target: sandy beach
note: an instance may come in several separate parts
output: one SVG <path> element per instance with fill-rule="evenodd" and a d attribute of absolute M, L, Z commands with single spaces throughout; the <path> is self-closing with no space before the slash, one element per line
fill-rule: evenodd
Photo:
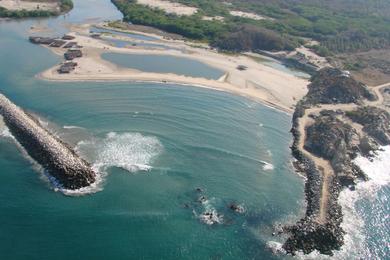
<path fill-rule="evenodd" d="M 139 46 L 127 46 L 123 48 L 115 47 L 100 39 L 91 38 L 88 34 L 88 25 L 71 28 L 78 44 L 82 45 L 83 57 L 75 60 L 78 64 L 77 68 L 69 74 L 61 74 L 57 73 L 58 65 L 37 75 L 42 79 L 60 81 L 134 81 L 171 83 L 209 88 L 228 92 L 256 100 L 289 113 L 293 112 L 294 106 L 307 92 L 308 80 L 296 76 L 262 64 L 251 58 L 243 55 L 233 56 L 219 53 L 210 49 L 193 47 L 182 41 L 156 40 L 157 44 L 162 44 L 176 49 L 157 49 L 143 48 Z M 133 54 L 166 55 L 193 59 L 225 72 L 225 75 L 218 80 L 211 80 L 203 78 L 197 78 L 169 73 L 151 73 L 120 67 L 102 59 L 101 54 L 110 52 L 114 53 Z M 62 48 L 49 48 L 61 57 L 66 50 Z M 123 40 L 128 37 L 115 35 L 106 37 L 113 37 Z M 246 66 L 247 70 L 241 71 L 236 68 L 240 65 Z M 138 41 L 131 38 L 131 42 Z"/>

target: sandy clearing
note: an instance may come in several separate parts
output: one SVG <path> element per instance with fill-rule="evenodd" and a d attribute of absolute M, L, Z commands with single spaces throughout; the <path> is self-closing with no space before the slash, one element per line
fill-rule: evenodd
<path fill-rule="evenodd" d="M 222 16 L 204 16 L 203 15 L 202 20 L 209 21 L 220 21 L 222 22 L 226 19 Z"/>
<path fill-rule="evenodd" d="M 258 15 L 258 14 L 246 12 L 240 11 L 230 11 L 230 15 L 240 17 L 247 18 L 255 20 L 257 20 L 272 19 L 267 17 L 266 17 Z"/>
<path fill-rule="evenodd" d="M 0 6 L 9 10 L 26 10 L 30 11 L 37 10 L 45 10 L 58 11 L 59 7 L 58 3 L 46 3 L 30 1 L 12 0 L 0 0 Z"/>
<path fill-rule="evenodd" d="M 316 53 L 304 46 L 301 46 L 301 47 L 294 49 L 296 50 L 292 52 L 287 56 L 293 56 L 299 53 L 305 56 L 307 60 L 314 64 L 316 66 L 320 68 L 329 67 L 331 66 L 325 57 L 322 57 L 316 54 Z"/>
<path fill-rule="evenodd" d="M 173 13 L 179 15 L 187 15 L 187 16 L 195 14 L 198 10 L 197 8 L 188 6 L 178 3 L 162 0 L 137 0 L 137 3 L 140 4 L 155 8 L 158 8 L 163 10 L 167 13 Z"/>

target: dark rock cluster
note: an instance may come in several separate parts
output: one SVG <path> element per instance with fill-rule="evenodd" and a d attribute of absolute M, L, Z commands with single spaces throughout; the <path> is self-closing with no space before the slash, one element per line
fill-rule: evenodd
<path fill-rule="evenodd" d="M 305 115 L 305 111 L 313 105 L 354 103 L 359 105 L 363 104 L 363 99 L 375 100 L 375 96 L 370 93 L 366 87 L 338 69 L 327 68 L 319 71 L 317 75 L 313 76 L 308 95 L 297 104 L 293 118 L 293 126 L 291 130 L 294 140 L 291 150 L 293 155 L 297 161 L 293 163 L 295 168 L 306 175 L 305 191 L 307 204 L 307 208 L 305 216 L 293 226 L 284 227 L 284 231 L 290 235 L 283 246 L 287 253 L 294 254 L 298 251 L 302 251 L 306 254 L 316 250 L 324 254 L 332 255 L 332 250 L 338 250 L 343 244 L 344 232 L 340 226 L 343 218 L 341 206 L 337 203 L 340 190 L 345 187 L 352 188 L 358 178 L 365 179 L 365 175 L 359 167 L 352 162 L 357 155 L 357 153 L 368 154 L 378 148 L 378 144 L 382 145 L 389 144 L 390 115 L 380 108 L 360 106 L 357 110 L 350 112 L 325 110 L 316 115 L 311 115 L 313 122 L 306 130 L 305 149 L 315 155 L 329 161 L 335 174 L 329 182 L 329 195 L 325 221 L 320 222 L 318 218 L 322 183 L 322 175 L 312 160 L 306 157 L 299 147 L 300 134 L 299 129 L 299 119 Z M 367 135 L 360 135 L 348 122 L 347 118 L 363 126 L 363 130 Z"/>
<path fill-rule="evenodd" d="M 364 84 L 357 81 L 348 75 L 349 74 L 338 69 L 332 68 L 325 68 L 320 70 L 316 75 L 312 77 L 311 82 L 312 82 L 309 86 L 309 92 L 305 98 L 308 103 L 313 105 L 318 104 L 354 103 L 359 104 L 361 103 L 363 99 L 374 100 L 375 96 L 370 92 Z"/>
<path fill-rule="evenodd" d="M 0 94 L 0 113 L 3 117 L 5 123 L 15 138 L 25 149 L 29 155 L 43 167 L 47 170 L 49 174 L 56 178 L 56 179 L 63 188 L 70 189 L 78 189 L 89 185 L 95 181 L 96 174 L 91 168 L 88 162 L 79 157 L 70 147 L 40 125 L 38 121 L 11 102 L 4 95 Z"/>
<path fill-rule="evenodd" d="M 386 111 L 382 109 L 375 107 L 368 106 L 364 107 L 360 107 L 353 111 L 348 112 L 345 114 L 355 122 L 362 125 L 364 130 L 368 135 L 376 140 L 381 145 L 390 145 L 390 114 Z"/>

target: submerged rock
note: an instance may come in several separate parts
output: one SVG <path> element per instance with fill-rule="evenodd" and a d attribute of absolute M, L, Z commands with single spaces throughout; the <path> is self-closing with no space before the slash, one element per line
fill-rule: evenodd
<path fill-rule="evenodd" d="M 231 203 L 229 206 L 230 209 L 237 213 L 240 213 L 241 214 L 245 212 L 245 211 L 244 207 L 240 205 L 235 203 Z"/>
<path fill-rule="evenodd" d="M 223 223 L 223 215 L 222 215 L 218 213 L 214 210 L 210 210 L 212 211 L 207 211 L 200 215 L 200 217 L 201 221 L 208 225 L 221 224 Z"/>
<path fill-rule="evenodd" d="M 66 144 L 43 127 L 38 121 L 11 102 L 4 95 L 0 94 L 0 113 L 3 117 L 5 123 L 15 138 L 25 149 L 29 155 L 43 167 L 51 175 L 56 179 L 63 188 L 70 189 L 77 189 L 88 186 L 95 181 L 96 174 L 91 168 L 90 164 L 81 158 Z"/>

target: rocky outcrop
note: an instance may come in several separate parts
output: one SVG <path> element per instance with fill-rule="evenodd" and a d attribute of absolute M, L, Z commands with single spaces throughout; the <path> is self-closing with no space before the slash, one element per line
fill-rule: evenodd
<path fill-rule="evenodd" d="M 351 160 L 355 158 L 356 154 L 359 150 L 360 138 L 359 136 L 353 127 L 337 118 L 339 113 L 331 111 L 323 111 L 314 119 L 314 123 L 306 129 L 305 149 L 313 154 L 314 154 L 329 161 L 336 175 L 349 179 L 351 178 L 360 177 L 360 172 L 356 172 L 355 167 Z"/>
<path fill-rule="evenodd" d="M 382 109 L 375 107 L 365 106 L 367 107 L 359 107 L 358 109 L 346 113 L 347 116 L 357 123 L 363 125 L 363 129 L 368 135 L 376 140 L 381 145 L 390 145 L 390 114 L 386 111 Z"/>
<path fill-rule="evenodd" d="M 297 104 L 293 118 L 293 126 L 291 130 L 294 140 L 292 147 L 292 154 L 297 160 L 294 164 L 295 168 L 306 175 L 305 191 L 307 204 L 306 215 L 293 226 L 284 227 L 284 231 L 290 235 L 283 246 L 287 253 L 294 254 L 298 251 L 302 251 L 306 254 L 316 250 L 323 254 L 332 255 L 332 250 L 339 250 L 343 244 L 344 233 L 341 227 L 343 217 L 341 207 L 338 203 L 338 197 L 341 189 L 347 187 L 352 188 L 358 178 L 365 180 L 365 175 L 353 161 L 358 152 L 362 154 L 368 154 L 377 148 L 376 141 L 382 144 L 386 144 L 390 126 L 390 115 L 378 108 L 362 108 L 363 103 L 375 100 L 375 96 L 371 94 L 365 86 L 352 78 L 346 73 L 336 69 L 327 68 L 319 71 L 312 79 L 307 96 Z M 322 185 L 326 182 L 318 165 L 306 156 L 306 152 L 329 162 L 334 173 L 327 178 L 327 191 L 326 210 L 320 219 Z M 304 146 L 305 153 L 300 149 L 301 129 L 299 125 L 300 119 L 306 115 L 306 122 Z M 322 110 L 317 106 L 327 104 L 344 104 L 339 106 L 347 110 Z M 348 116 L 353 121 L 363 126 L 363 130 L 367 134 L 358 133 Z M 307 109 L 313 108 L 313 114 L 307 113 Z M 358 111 L 347 112 L 355 106 Z M 334 106 L 326 106 L 330 109 Z"/>
<path fill-rule="evenodd" d="M 5 123 L 13 135 L 17 140 L 25 149 L 29 155 L 48 171 L 47 172 L 55 178 L 63 188 L 72 189 L 78 189 L 89 185 L 95 181 L 95 173 L 91 168 L 88 162 L 79 157 L 71 148 L 47 130 L 42 127 L 39 122 L 14 104 L 0 93 L 0 113 L 3 117 Z"/>
<path fill-rule="evenodd" d="M 309 86 L 309 91 L 305 99 L 310 105 L 321 104 L 331 104 L 352 103 L 361 104 L 364 99 L 374 100 L 375 96 L 371 93 L 363 83 L 361 83 L 350 77 L 348 73 L 334 68 L 324 68 L 311 78 L 312 83 Z"/>
<path fill-rule="evenodd" d="M 304 173 L 307 178 L 305 185 L 305 190 L 307 206 L 305 216 L 293 226 L 284 227 L 284 232 L 290 234 L 283 246 L 287 253 L 294 254 L 298 251 L 302 251 L 306 254 L 316 250 L 324 254 L 332 254 L 332 250 L 340 248 L 343 243 L 343 232 L 340 226 L 342 218 L 341 208 L 337 202 L 337 198 L 341 187 L 337 180 L 333 179 L 331 186 L 331 192 L 328 204 L 327 223 L 322 223 L 318 222 L 318 218 L 320 206 L 320 202 L 321 190 L 323 179 L 322 175 L 313 161 L 308 158 L 298 147 L 298 143 L 300 138 L 300 134 L 298 130 L 298 119 L 303 116 L 304 107 L 300 102 L 300 108 L 297 108 L 293 117 L 293 126 L 291 130 L 294 137 L 294 141 L 291 148 L 293 156 L 298 160 L 294 164 L 295 168 L 300 172 Z"/>

